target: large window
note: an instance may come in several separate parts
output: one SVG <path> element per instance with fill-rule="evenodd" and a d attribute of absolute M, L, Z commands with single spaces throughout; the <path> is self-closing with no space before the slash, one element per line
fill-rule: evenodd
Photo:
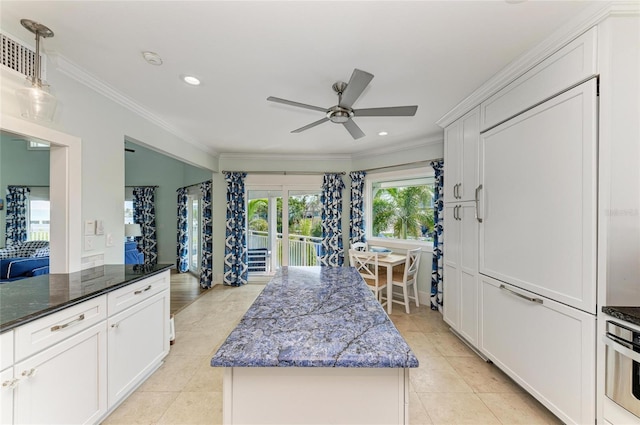
<path fill-rule="evenodd" d="M 434 185 L 433 171 L 430 166 L 424 168 L 366 175 L 366 182 L 366 215 L 367 237 L 372 242 L 383 240 L 389 242 L 394 241 L 413 244 L 431 244 L 434 221 L 434 207 L 433 203 Z"/>

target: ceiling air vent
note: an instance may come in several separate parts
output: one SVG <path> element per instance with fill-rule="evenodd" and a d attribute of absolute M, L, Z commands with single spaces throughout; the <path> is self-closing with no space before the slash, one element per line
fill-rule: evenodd
<path fill-rule="evenodd" d="M 19 73 L 30 78 L 34 73 L 35 59 L 35 53 L 36 52 L 22 43 L 4 34 L 0 33 L 1 45 L 1 64 L 6 67 Z M 46 61 L 44 55 L 41 55 L 41 76 L 43 80 L 46 75 Z"/>

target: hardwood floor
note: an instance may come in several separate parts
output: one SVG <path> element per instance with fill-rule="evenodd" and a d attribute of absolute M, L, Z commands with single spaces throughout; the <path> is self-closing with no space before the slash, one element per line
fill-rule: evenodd
<path fill-rule="evenodd" d="M 174 269 L 172 269 L 170 279 L 170 313 L 174 314 L 181 310 L 193 302 L 202 294 L 206 293 L 207 289 L 202 289 L 199 284 L 199 278 L 190 273 L 179 273 Z"/>

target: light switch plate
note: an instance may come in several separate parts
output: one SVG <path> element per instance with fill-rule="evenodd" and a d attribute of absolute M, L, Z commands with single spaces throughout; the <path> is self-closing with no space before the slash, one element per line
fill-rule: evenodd
<path fill-rule="evenodd" d="M 94 242 L 95 238 L 95 237 L 91 235 L 89 236 L 85 236 L 84 239 L 84 250 L 86 251 L 93 250 L 95 246 Z"/>
<path fill-rule="evenodd" d="M 84 235 L 86 236 L 91 235 L 95 235 L 95 221 L 93 220 L 87 220 L 86 222 L 85 220 L 84 231 Z"/>
<path fill-rule="evenodd" d="M 103 220 L 96 220 L 95 229 L 96 236 L 97 235 L 103 235 L 104 233 L 104 227 Z"/>

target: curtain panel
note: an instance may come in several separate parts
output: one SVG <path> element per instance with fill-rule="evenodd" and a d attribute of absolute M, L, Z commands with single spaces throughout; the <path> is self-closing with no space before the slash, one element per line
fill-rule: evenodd
<path fill-rule="evenodd" d="M 350 214 L 350 243 L 362 242 L 366 242 L 365 233 L 364 208 L 364 197 L 365 181 L 366 171 L 355 171 L 350 173 L 351 183 Z"/>
<path fill-rule="evenodd" d="M 344 259 L 344 252 L 343 248 L 341 220 L 342 214 L 342 191 L 345 186 L 340 174 L 328 173 L 324 175 L 323 181 L 321 198 L 322 208 L 322 246 L 320 258 L 321 265 L 339 267 L 343 265 Z"/>
<path fill-rule="evenodd" d="M 443 303 L 443 248 L 444 242 L 443 237 L 444 219 L 444 160 L 432 161 L 431 165 L 435 173 L 434 196 L 434 215 L 433 246 L 432 267 L 431 290 L 431 299 L 430 305 L 432 310 L 441 310 Z"/>
<path fill-rule="evenodd" d="M 202 199 L 202 220 L 201 239 L 202 237 L 201 260 L 200 285 L 203 288 L 209 288 L 212 286 L 213 274 L 213 245 L 212 222 L 212 181 L 210 180 L 200 184 L 200 188 Z"/>
<path fill-rule="evenodd" d="M 188 245 L 189 241 L 188 232 L 188 212 L 187 205 L 188 197 L 187 195 L 188 191 L 186 187 L 177 189 L 177 269 L 179 273 L 184 273 L 189 270 L 188 255 Z"/>
<path fill-rule="evenodd" d="M 138 187 L 134 187 L 133 191 L 134 199 L 133 203 L 134 207 L 134 223 L 140 224 L 142 236 L 138 238 L 138 247 L 144 255 L 144 264 L 157 264 L 157 241 L 155 217 L 155 187 L 151 186 L 142 186 Z"/>
<path fill-rule="evenodd" d="M 244 184 L 246 173 L 230 172 L 225 172 L 225 178 L 227 185 L 227 210 L 225 244 L 224 271 L 224 284 L 230 286 L 239 286 L 247 284 L 248 274 L 246 232 L 245 184 Z"/>
<path fill-rule="evenodd" d="M 28 235 L 27 215 L 29 200 L 29 196 L 30 188 L 22 186 L 8 186 L 6 192 L 6 214 L 5 218 L 6 222 L 5 246 L 17 244 L 27 241 Z"/>

